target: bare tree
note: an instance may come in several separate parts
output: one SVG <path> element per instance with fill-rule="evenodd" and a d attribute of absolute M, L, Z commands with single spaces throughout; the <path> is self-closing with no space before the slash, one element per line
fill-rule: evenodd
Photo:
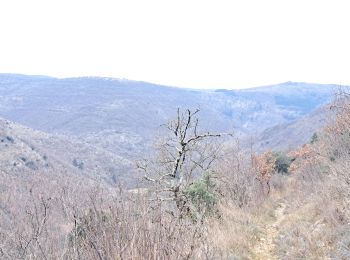
<path fill-rule="evenodd" d="M 211 171 L 214 163 L 219 157 L 221 145 L 213 140 L 228 134 L 221 134 L 206 132 L 200 132 L 199 127 L 199 120 L 197 116 L 200 110 L 198 109 L 192 111 L 188 108 L 184 113 L 178 108 L 176 118 L 165 125 L 169 135 L 162 139 L 158 143 L 158 157 L 154 160 L 145 160 L 137 164 L 138 168 L 143 171 L 145 180 L 155 185 L 157 193 L 157 199 L 164 201 L 174 201 L 181 215 L 189 211 L 188 199 L 184 191 L 193 183 L 195 179 L 201 177 L 205 173 Z"/>

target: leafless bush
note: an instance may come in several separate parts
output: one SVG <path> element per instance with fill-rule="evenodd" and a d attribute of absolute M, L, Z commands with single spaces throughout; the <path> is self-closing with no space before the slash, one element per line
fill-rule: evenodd
<path fill-rule="evenodd" d="M 0 172 L 0 258 L 7 259 L 200 259 L 229 258 L 249 255 L 248 251 L 254 241 L 255 224 L 247 209 L 255 208 L 268 194 L 267 187 L 271 174 L 269 156 L 248 156 L 239 149 L 239 145 L 232 145 L 232 138 L 218 142 L 217 139 L 227 135 L 201 132 L 196 118 L 198 111 L 187 110 L 184 114 L 179 110 L 175 120 L 166 125 L 171 134 L 159 139 L 156 160 L 141 161 L 137 166 L 145 173 L 146 185 L 141 188 L 128 191 L 78 177 L 74 178 L 61 173 L 54 173 L 50 176 L 38 173 L 24 178 Z M 208 214 L 215 206 L 215 214 Z"/>
<path fill-rule="evenodd" d="M 220 190 L 224 199 L 229 202 L 240 208 L 251 206 L 261 201 L 261 199 L 265 196 L 264 192 L 266 183 L 261 179 L 262 175 L 258 171 L 253 165 L 252 157 L 248 157 L 241 149 L 237 140 L 235 143 L 231 143 L 225 150 L 225 154 L 218 165 L 218 171 L 219 175 L 218 178 L 220 182 Z"/>

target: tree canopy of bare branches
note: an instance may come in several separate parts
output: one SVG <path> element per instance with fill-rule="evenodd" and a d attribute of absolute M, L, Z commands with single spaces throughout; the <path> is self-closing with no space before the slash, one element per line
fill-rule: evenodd
<path fill-rule="evenodd" d="M 168 135 L 157 144 L 158 156 L 154 161 L 147 160 L 138 163 L 138 168 L 144 172 L 144 178 L 156 187 L 157 195 L 157 199 L 164 200 L 174 201 L 178 210 L 184 212 L 189 210 L 188 200 L 184 191 L 193 183 L 196 178 L 202 177 L 204 173 L 212 171 L 212 166 L 220 155 L 221 144 L 214 140 L 228 134 L 201 132 L 199 128 L 199 120 L 197 116 L 200 111 L 199 109 L 182 111 L 178 109 L 175 119 L 164 125 L 167 130 Z"/>

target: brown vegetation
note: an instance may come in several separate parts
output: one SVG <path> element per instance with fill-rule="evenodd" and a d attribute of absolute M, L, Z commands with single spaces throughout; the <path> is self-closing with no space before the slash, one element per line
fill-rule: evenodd
<path fill-rule="evenodd" d="M 178 112 L 177 117 L 167 125 L 170 134 L 158 139 L 157 156 L 137 164 L 146 176 L 139 189 L 126 190 L 105 185 L 91 180 L 87 181 L 77 176 L 60 178 L 38 173 L 24 179 L 5 172 L 0 173 L 0 258 L 5 259 L 239 259 L 314 259 L 326 258 L 348 259 L 350 255 L 350 100 L 346 93 L 342 93 L 332 106 L 336 113 L 335 120 L 310 143 L 288 154 L 293 160 L 287 176 L 276 172 L 276 156 L 270 151 L 260 154 L 246 154 L 240 148 L 238 141 L 222 138 L 221 134 L 204 133 L 199 131 L 197 111 Z"/>
<path fill-rule="evenodd" d="M 284 221 L 280 227 L 280 236 L 277 242 L 278 246 L 276 254 L 280 257 L 291 259 L 348 259 L 350 255 L 350 238 L 349 233 L 350 213 L 349 209 L 350 197 L 350 184 L 349 180 L 350 176 L 350 137 L 350 100 L 349 95 L 344 92 L 340 92 L 331 107 L 335 114 L 333 121 L 320 133 L 316 141 L 305 145 L 298 150 L 289 154 L 295 158 L 291 166 L 293 176 L 293 182 L 285 192 L 288 203 L 288 212 Z"/>

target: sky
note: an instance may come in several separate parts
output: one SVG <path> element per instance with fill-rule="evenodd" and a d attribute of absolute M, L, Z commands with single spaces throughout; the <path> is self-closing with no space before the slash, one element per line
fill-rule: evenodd
<path fill-rule="evenodd" d="M 0 73 L 17 73 L 54 76 L 58 77 L 97 76 L 121 78 L 144 81 L 173 86 L 197 88 L 242 88 L 273 84 L 288 81 L 296 81 L 350 85 L 350 17 L 349 12 L 350 2 L 345 0 L 214 0 L 139 0 L 0 0 Z"/>

